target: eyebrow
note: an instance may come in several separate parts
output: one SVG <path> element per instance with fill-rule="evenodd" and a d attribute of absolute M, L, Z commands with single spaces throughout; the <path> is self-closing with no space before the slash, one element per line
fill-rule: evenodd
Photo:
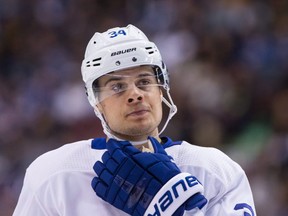
<path fill-rule="evenodd" d="M 118 81 L 124 79 L 119 76 L 117 77 L 116 75 L 115 77 L 111 76 L 111 78 L 109 78 L 106 82 L 105 80 L 104 86 L 105 86 L 109 83 L 113 81 Z"/>
<path fill-rule="evenodd" d="M 132 76 L 125 75 L 109 74 L 105 75 L 107 76 L 111 76 L 110 77 L 106 82 L 105 80 L 104 86 L 105 86 L 109 83 L 113 81 L 117 81 L 122 80 L 126 77 L 130 77 Z M 150 76 L 156 75 L 152 72 L 143 72 L 141 73 L 137 76 L 135 77 L 138 78 Z"/>

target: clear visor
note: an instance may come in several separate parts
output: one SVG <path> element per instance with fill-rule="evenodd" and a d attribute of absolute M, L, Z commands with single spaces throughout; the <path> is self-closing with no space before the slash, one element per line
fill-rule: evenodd
<path fill-rule="evenodd" d="M 130 75 L 112 74 L 114 73 L 104 75 L 95 82 L 95 80 L 93 84 L 93 92 L 96 100 L 96 104 L 97 104 L 110 97 L 115 97 L 119 96 L 123 94 L 127 91 L 133 90 L 139 90 L 143 92 L 152 92 L 155 88 L 164 87 L 164 85 L 160 83 L 159 77 L 152 72 L 143 72 L 136 75 Z"/>

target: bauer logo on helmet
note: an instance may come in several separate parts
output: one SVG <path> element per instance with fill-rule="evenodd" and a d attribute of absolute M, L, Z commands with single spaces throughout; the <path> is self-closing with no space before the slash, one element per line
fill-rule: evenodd
<path fill-rule="evenodd" d="M 111 56 L 121 55 L 122 54 L 131 52 L 136 51 L 136 47 L 132 48 L 131 48 L 118 51 L 114 52 L 111 53 Z"/>

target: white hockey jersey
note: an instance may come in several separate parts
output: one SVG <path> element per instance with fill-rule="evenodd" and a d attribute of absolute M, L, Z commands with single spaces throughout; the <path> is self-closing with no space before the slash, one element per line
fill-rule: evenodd
<path fill-rule="evenodd" d="M 91 181 L 96 174 L 93 169 L 93 165 L 97 160 L 101 160 L 101 156 L 105 151 L 105 138 L 97 138 L 93 140 L 86 140 L 64 145 L 64 146 L 46 153 L 37 158 L 27 169 L 22 190 L 15 210 L 12 216 L 116 216 L 127 215 L 126 213 L 114 207 L 97 196 L 91 186 Z M 174 142 L 167 137 L 162 139 L 164 147 L 167 153 L 172 156 L 175 162 L 182 172 L 188 172 L 195 176 L 202 184 L 204 188 L 204 195 L 208 201 L 201 211 L 201 215 L 210 216 L 256 216 L 253 198 L 248 180 L 242 168 L 221 151 L 214 148 L 201 147 L 190 144 L 184 141 Z M 193 213 L 185 212 L 185 215 L 193 215 Z"/>

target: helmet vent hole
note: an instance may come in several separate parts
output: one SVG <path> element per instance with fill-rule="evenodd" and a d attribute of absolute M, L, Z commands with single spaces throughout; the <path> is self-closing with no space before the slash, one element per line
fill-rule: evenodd
<path fill-rule="evenodd" d="M 91 65 L 90 66 L 90 61 L 87 61 L 86 63 L 86 67 L 90 67 Z"/>
<path fill-rule="evenodd" d="M 154 52 L 154 50 L 152 50 L 152 47 L 146 47 L 145 49 L 147 50 L 149 54 L 153 54 Z"/>
<path fill-rule="evenodd" d="M 94 62 L 99 61 L 103 58 L 98 58 L 91 60 Z"/>
<path fill-rule="evenodd" d="M 97 58 L 92 60 L 93 66 L 100 66 L 100 62 L 102 58 Z"/>

